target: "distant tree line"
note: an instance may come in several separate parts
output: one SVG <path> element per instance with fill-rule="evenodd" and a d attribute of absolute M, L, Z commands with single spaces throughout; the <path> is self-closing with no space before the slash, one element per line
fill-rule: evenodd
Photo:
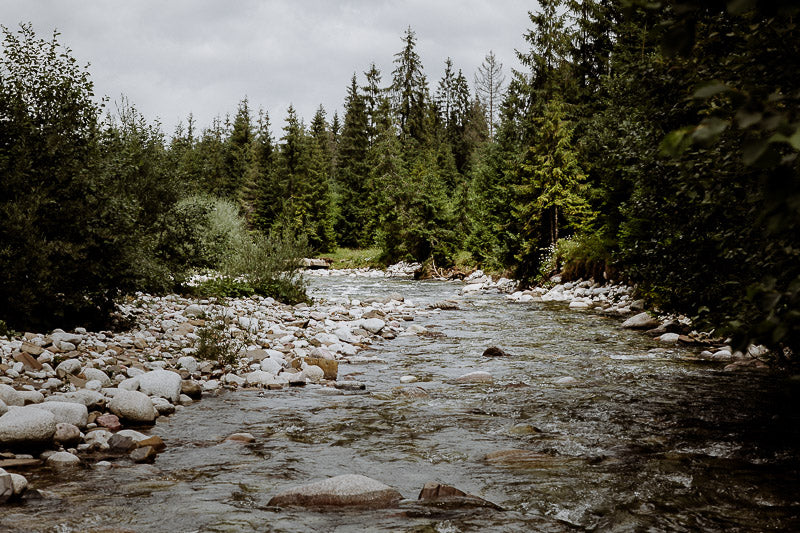
<path fill-rule="evenodd" d="M 320 107 L 307 125 L 290 106 L 280 133 L 273 133 L 269 116 L 242 99 L 233 118 L 218 119 L 200 132 L 192 116 L 168 139 L 124 101 L 114 120 L 102 119 L 102 110 L 92 99 L 89 76 L 53 42 L 34 45 L 30 26 L 15 34 L 5 30 L 0 131 L 3 291 L 17 295 L 45 282 L 55 295 L 68 278 L 90 301 L 101 277 L 111 277 L 115 292 L 144 287 L 166 290 L 177 272 L 207 261 L 191 246 L 189 213 L 180 199 L 197 194 L 234 201 L 251 230 L 265 234 L 287 229 L 304 236 L 312 250 L 323 254 L 339 247 L 380 247 L 384 262 L 411 259 L 441 266 L 469 264 L 511 273 L 525 282 L 543 281 L 559 270 L 566 277 L 623 278 L 637 284 L 642 295 L 664 310 L 688 313 L 705 325 L 777 348 L 798 348 L 800 272 L 798 152 L 800 148 L 798 121 L 800 43 L 795 26 L 798 8 L 790 1 L 641 2 L 630 0 L 540 0 L 517 55 L 522 68 L 507 72 L 491 51 L 471 79 L 447 58 L 442 78 L 430 83 L 424 72 L 413 29 L 406 29 L 391 73 L 381 73 L 374 64 L 350 80 L 341 117 Z M 56 67 L 30 71 L 18 66 L 39 61 Z M 152 260 L 142 263 L 133 260 L 145 248 Z M 16 307 L 5 307 L 0 314 L 10 316 Z"/>

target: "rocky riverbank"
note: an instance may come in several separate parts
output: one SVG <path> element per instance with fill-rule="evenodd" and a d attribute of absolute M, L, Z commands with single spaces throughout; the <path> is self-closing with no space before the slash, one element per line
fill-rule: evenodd
<path fill-rule="evenodd" d="M 423 311 L 397 293 L 358 301 L 345 298 L 291 306 L 282 305 L 269 298 L 228 299 L 224 301 L 188 299 L 174 295 L 158 297 L 142 294 L 120 306 L 120 312 L 135 321 L 136 327 L 126 333 L 92 332 L 79 328 L 70 333 L 58 330 L 48 333 L 29 332 L 0 341 L 0 502 L 23 497 L 28 483 L 22 475 L 1 469 L 18 471 L 44 464 L 58 469 L 90 464 L 101 468 L 110 466 L 112 461 L 152 462 L 165 446 L 157 437 L 148 437 L 144 428 L 208 395 L 227 389 L 260 389 L 271 395 L 289 387 L 327 387 L 334 393 L 364 390 L 368 384 L 338 377 L 339 363 L 357 364 L 379 359 L 369 351 L 399 335 L 417 335 L 425 329 L 410 322 Z"/>

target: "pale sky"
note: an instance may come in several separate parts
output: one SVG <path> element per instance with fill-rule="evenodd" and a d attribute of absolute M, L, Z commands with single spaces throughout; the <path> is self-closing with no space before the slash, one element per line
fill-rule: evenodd
<path fill-rule="evenodd" d="M 389 85 L 394 55 L 403 48 L 402 35 L 409 25 L 417 33 L 417 47 L 432 91 L 443 73 L 445 59 L 451 56 L 455 69 L 462 69 L 472 87 L 474 74 L 489 50 L 493 50 L 509 78 L 511 68 L 519 68 L 513 50 L 526 48 L 522 35 L 531 26 L 526 12 L 538 9 L 535 1 L 507 0 L 345 0 L 105 0 L 1 0 L 0 23 L 15 30 L 20 22 L 30 22 L 39 37 L 48 38 L 56 28 L 60 33 L 59 42 L 71 48 L 79 64 L 88 64 L 97 95 L 110 97 L 110 108 L 124 94 L 148 120 L 159 119 L 168 135 L 192 112 L 199 127 L 207 127 L 215 116 L 235 115 L 238 102 L 247 95 L 252 109 L 264 108 L 270 114 L 273 132 L 278 137 L 290 102 L 307 124 L 321 103 L 331 119 L 334 111 L 341 110 L 352 73 L 356 72 L 361 86 L 364 73 L 374 61 L 383 74 L 383 86 Z"/>

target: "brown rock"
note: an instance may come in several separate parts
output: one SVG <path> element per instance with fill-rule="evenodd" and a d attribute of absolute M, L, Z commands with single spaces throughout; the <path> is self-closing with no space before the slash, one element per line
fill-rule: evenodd
<path fill-rule="evenodd" d="M 42 461 L 38 459 L 19 459 L 14 458 L 10 459 L 4 459 L 0 460 L 0 468 L 7 469 L 32 467 L 41 465 Z"/>
<path fill-rule="evenodd" d="M 153 447 L 149 446 L 144 446 L 146 447 L 137 448 L 131 452 L 130 457 L 134 462 L 139 463 L 150 463 L 154 462 L 157 455 L 157 453 Z"/>
<path fill-rule="evenodd" d="M 87 380 L 77 376 L 71 374 L 67 374 L 67 378 L 71 384 L 75 385 L 76 388 L 85 388 L 85 386 L 87 382 Z"/>
<path fill-rule="evenodd" d="M 528 450 L 518 449 L 509 449 L 488 453 L 485 458 L 487 462 L 509 466 L 524 468 L 545 468 L 563 465 L 574 460 L 574 459 L 566 457 L 560 457 Z"/>
<path fill-rule="evenodd" d="M 202 384 L 196 381 L 192 380 L 182 380 L 181 385 L 181 393 L 186 395 L 195 400 L 200 399 L 202 395 L 203 389 Z"/>
<path fill-rule="evenodd" d="M 502 509 L 493 503 L 473 495 L 468 494 L 454 487 L 434 482 L 427 482 L 422 489 L 418 497 L 418 500 L 446 507 L 488 507 L 496 509 Z"/>
<path fill-rule="evenodd" d="M 280 493 L 269 500 L 268 505 L 273 506 L 295 506 L 317 508 L 335 507 L 378 508 L 393 507 L 402 499 L 402 495 L 394 489 L 378 481 L 361 475 L 348 474 L 338 476 L 321 481 L 292 488 Z"/>
<path fill-rule="evenodd" d="M 156 435 L 154 435 L 138 442 L 137 445 L 138 448 L 142 448 L 149 447 L 153 448 L 156 453 L 160 453 L 166 449 L 166 445 L 160 437 Z"/>
<path fill-rule="evenodd" d="M 96 417 L 95 421 L 98 425 L 107 429 L 110 431 L 114 432 L 118 431 L 122 429 L 122 425 L 119 419 L 116 415 L 109 413 L 104 414 Z"/>
<path fill-rule="evenodd" d="M 21 348 L 21 352 L 29 354 L 35 357 L 37 357 L 43 353 L 44 349 L 40 346 L 25 342 L 24 341 Z"/>
<path fill-rule="evenodd" d="M 239 442 L 250 443 L 255 442 L 255 438 L 252 434 L 248 433 L 236 433 L 229 436 L 224 440 L 229 441 L 235 441 Z"/>
<path fill-rule="evenodd" d="M 502 357 L 509 356 L 511 355 L 500 348 L 495 346 L 493 346 L 488 348 L 481 354 L 485 357 Z"/>
<path fill-rule="evenodd" d="M 42 364 L 38 361 L 29 353 L 24 352 L 20 352 L 13 355 L 14 359 L 19 362 L 22 362 L 26 370 L 37 371 L 41 370 L 43 368 Z"/>
<path fill-rule="evenodd" d="M 324 379 L 334 381 L 337 379 L 338 373 L 338 361 L 332 359 L 328 359 L 313 357 L 306 357 L 305 362 L 309 365 L 315 365 L 321 367 L 324 373 Z"/>

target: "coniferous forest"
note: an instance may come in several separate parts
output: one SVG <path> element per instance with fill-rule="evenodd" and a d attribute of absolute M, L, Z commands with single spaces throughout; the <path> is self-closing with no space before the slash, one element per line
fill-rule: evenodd
<path fill-rule="evenodd" d="M 4 29 L 0 73 L 0 321 L 16 329 L 107 323 L 117 298 L 138 291 L 180 291 L 191 272 L 208 267 L 230 274 L 208 290 L 266 294 L 293 303 L 306 298 L 296 278 L 296 258 L 345 248 L 378 248 L 383 264 L 412 259 L 433 268 L 476 266 L 535 284 L 560 271 L 565 279 L 620 280 L 635 284 L 648 303 L 668 312 L 679 312 L 744 344 L 758 342 L 789 358 L 800 348 L 800 38 L 796 25 L 800 9 L 794 1 L 647 2 L 616 0 L 540 0 L 517 49 L 521 70 L 507 70 L 490 50 L 477 73 L 463 71 L 447 57 L 441 80 L 426 77 L 413 28 L 401 29 L 391 72 L 382 72 L 374 65 L 356 65 L 341 111 L 319 108 L 313 117 L 302 117 L 290 106 L 284 117 L 271 117 L 242 98 L 233 114 L 201 126 L 191 115 L 171 134 L 144 119 L 133 102 L 98 100 L 89 73 L 57 37 L 42 38 L 30 24 Z"/>

